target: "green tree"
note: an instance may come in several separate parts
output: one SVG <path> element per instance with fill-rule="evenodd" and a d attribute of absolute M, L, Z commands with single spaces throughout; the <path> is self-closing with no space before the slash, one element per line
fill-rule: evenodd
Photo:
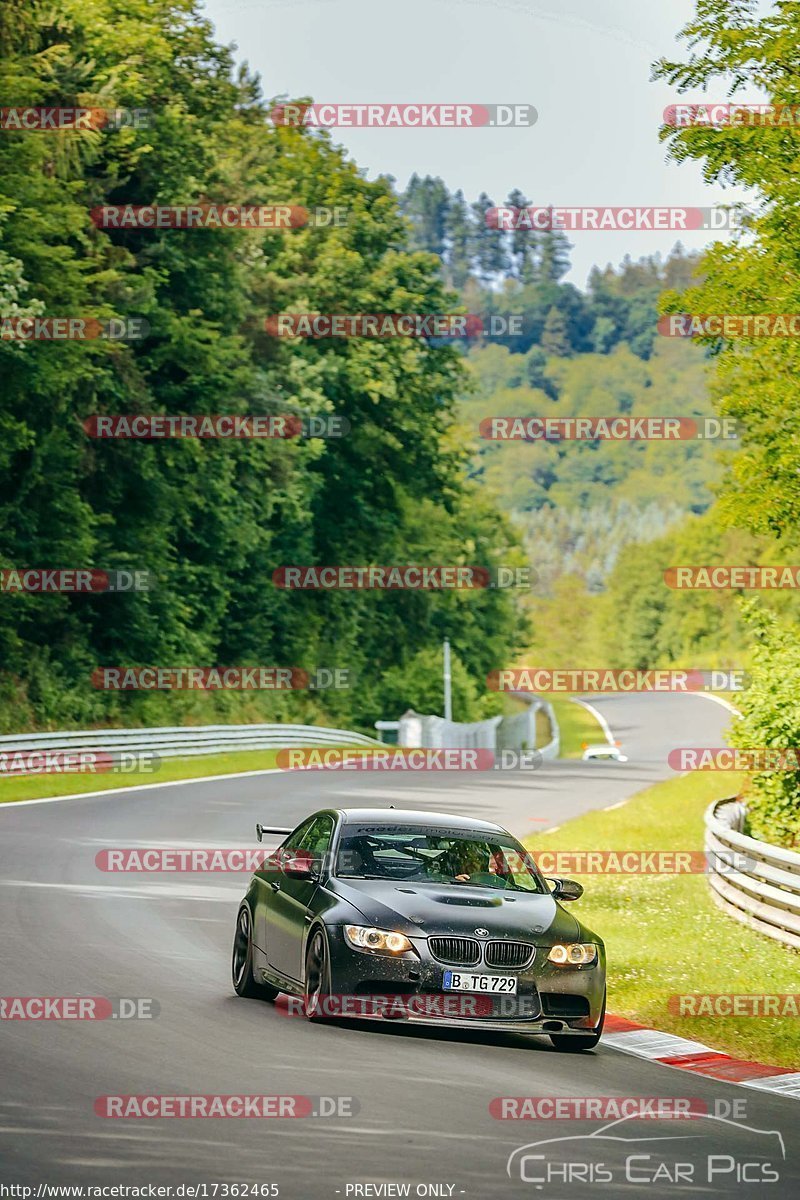
<path fill-rule="evenodd" d="M 402 210 L 412 223 L 412 244 L 415 249 L 427 251 L 441 256 L 445 254 L 448 217 L 451 205 L 451 199 L 447 187 L 441 179 L 428 176 L 421 178 L 414 172 L 401 199 Z"/>
<path fill-rule="evenodd" d="M 800 200 L 796 128 L 750 128 L 734 126 L 726 128 L 697 127 L 661 129 L 675 161 L 699 160 L 708 183 L 755 188 L 755 216 L 747 223 L 748 239 L 715 244 L 703 260 L 704 283 L 681 294 L 667 294 L 663 311 L 743 314 L 800 312 L 800 231 L 796 217 Z M 713 390 L 721 414 L 738 421 L 744 448 L 733 462 L 721 506 L 726 517 L 753 530 L 794 540 L 800 519 L 800 410 L 796 402 L 796 381 L 800 367 L 800 342 L 791 336 L 706 340 L 717 352 Z M 693 50 L 685 61 L 660 60 L 654 73 L 682 90 L 731 88 L 734 105 L 741 90 L 749 101 L 754 88 L 772 105 L 796 105 L 800 94 L 800 9 L 796 3 L 777 2 L 766 12 L 748 0 L 704 0 L 682 34 Z"/>
<path fill-rule="evenodd" d="M 448 249 L 446 258 L 448 282 L 457 289 L 462 289 L 470 278 L 471 268 L 472 229 L 469 209 L 460 188 L 450 200 L 446 217 L 445 227 Z"/>
<path fill-rule="evenodd" d="M 563 314 L 559 309 L 553 306 L 548 311 L 541 337 L 541 348 L 546 354 L 558 357 L 568 357 L 572 351 L 568 335 L 567 324 Z"/>
<path fill-rule="evenodd" d="M 442 716 L 444 709 L 443 661 L 441 648 L 432 647 L 418 652 L 404 666 L 391 668 L 385 675 L 383 694 L 388 719 L 395 719 L 411 708 L 418 713 Z M 482 719 L 476 683 L 457 656 L 451 654 L 451 678 L 453 719 L 459 723 Z"/>
<path fill-rule="evenodd" d="M 504 233 L 493 225 L 488 214 L 495 206 L 491 198 L 485 193 L 481 193 L 471 207 L 473 218 L 473 251 L 472 255 L 478 278 L 485 283 L 493 281 L 508 269 L 508 259 Z"/>
<path fill-rule="evenodd" d="M 539 239 L 538 254 L 538 277 L 543 282 L 558 283 L 568 271 L 570 266 L 569 254 L 571 246 L 564 232 L 558 229 L 542 231 Z"/>
<path fill-rule="evenodd" d="M 800 744 L 800 629 L 779 621 L 753 599 L 742 603 L 743 614 L 754 640 L 749 686 L 738 700 L 741 715 L 734 723 L 730 743 L 744 750 L 772 748 L 795 755 Z M 752 775 L 746 789 L 748 831 L 754 836 L 794 849 L 800 848 L 800 769 L 759 770 Z"/>

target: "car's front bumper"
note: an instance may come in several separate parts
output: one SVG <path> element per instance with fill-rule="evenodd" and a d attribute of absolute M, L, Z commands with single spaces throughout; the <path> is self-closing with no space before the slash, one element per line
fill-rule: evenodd
<path fill-rule="evenodd" d="M 331 1016 L 408 1022 L 414 1024 L 544 1035 L 556 1032 L 584 1034 L 595 1029 L 601 1020 L 605 990 L 605 951 L 600 945 L 596 963 L 588 967 L 557 966 L 547 960 L 548 946 L 538 946 L 532 964 L 521 969 L 459 966 L 438 961 L 431 955 L 426 938 L 410 938 L 416 952 L 396 957 L 359 951 L 348 945 L 342 927 L 328 927 L 331 971 L 331 994 L 327 1008 Z M 516 995 L 487 995 L 443 990 L 445 970 L 515 976 L 518 982 Z"/>

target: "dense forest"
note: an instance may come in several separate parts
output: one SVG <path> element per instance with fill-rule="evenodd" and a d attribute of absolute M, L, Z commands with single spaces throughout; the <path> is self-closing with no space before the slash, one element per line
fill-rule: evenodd
<path fill-rule="evenodd" d="M 578 565 L 591 590 L 600 587 L 622 546 L 668 529 L 684 511 L 702 511 L 714 468 L 707 448 L 640 446 L 481 445 L 474 436 L 480 419 L 497 411 L 606 412 L 659 411 L 663 400 L 704 412 L 702 353 L 688 363 L 685 346 L 661 345 L 655 329 L 659 294 L 689 285 L 698 263 L 682 253 L 593 272 L 586 294 L 565 280 L 571 247 L 562 233 L 505 234 L 486 223 L 487 195 L 470 205 L 438 180 L 413 178 L 399 195 L 385 178 L 369 182 L 327 134 L 271 124 L 259 81 L 235 64 L 191 1 L 14 4 L 2 10 L 3 90 L 23 104 L 104 105 L 147 112 L 143 125 L 43 135 L 6 131 L 0 147 L 0 315 L 137 319 L 146 331 L 137 341 L 0 341 L 3 425 L 0 566 L 134 570 L 147 573 L 149 590 L 117 595 L 0 595 L 0 719 L 5 727 L 271 717 L 347 721 L 363 727 L 408 705 L 439 709 L 439 647 L 446 634 L 454 645 L 457 713 L 466 719 L 494 709 L 497 697 L 484 695 L 485 673 L 528 644 L 531 597 L 515 593 L 290 593 L 275 587 L 272 573 L 284 563 L 470 562 L 515 565 L 529 556 L 548 581 Z M 98 666 L 273 665 L 347 670 L 347 689 L 296 693 L 102 693 L 90 684 Z M 286 412 L 346 421 L 347 437 L 264 441 L 92 441 L 84 428 L 102 414 L 272 414 Z M 102 204 L 278 203 L 346 212 L 342 225 L 275 230 L 103 229 L 91 218 Z M 264 318 L 276 312 L 464 312 L 480 314 L 488 333 L 468 340 L 275 339 L 264 335 Z M 520 333 L 492 335 L 492 319 L 515 314 Z M 670 478 L 679 452 L 688 475 L 680 496 Z"/>
<path fill-rule="evenodd" d="M 561 229 L 505 231 L 494 227 L 487 215 L 499 204 L 519 209 L 531 202 L 517 189 L 497 203 L 485 193 L 469 204 L 460 191 L 451 195 L 443 179 L 413 175 L 400 197 L 403 212 L 410 222 L 413 247 L 438 255 L 444 281 L 460 295 L 468 311 L 481 314 L 489 325 L 492 315 L 522 314 L 522 334 L 486 340 L 502 340 L 513 353 L 526 353 L 536 346 L 540 352 L 531 362 L 540 362 L 548 356 L 567 357 L 582 353 L 608 353 L 623 342 L 644 361 L 650 357 L 658 340 L 656 326 L 659 298 L 665 290 L 680 292 L 688 287 L 698 273 L 698 256 L 685 254 L 679 242 L 664 263 L 655 256 L 635 262 L 628 257 L 619 269 L 593 267 L 585 293 L 564 278 L 569 271 L 571 244 Z"/>
<path fill-rule="evenodd" d="M 448 634 L 457 660 L 456 699 L 471 705 L 488 670 L 520 644 L 514 594 L 503 590 L 295 592 L 276 587 L 272 573 L 283 564 L 505 564 L 519 560 L 518 534 L 468 477 L 467 452 L 451 431 L 466 372 L 459 350 L 424 338 L 304 340 L 268 337 L 263 319 L 278 311 L 448 313 L 455 306 L 430 255 L 413 251 L 396 197 L 386 179 L 370 182 L 326 135 L 270 124 L 260 84 L 221 46 L 193 0 L 8 0 L 0 8 L 3 61 L 0 90 L 20 105 L 77 105 L 147 110 L 147 124 L 41 133 L 5 131 L 0 142 L 0 303 L 3 317 L 137 318 L 148 332 L 137 340 L 1 340 L 0 567 L 127 569 L 148 572 L 150 590 L 109 595 L 0 594 L 0 718 L 4 728 L 266 717 L 344 720 L 364 727 L 395 712 L 404 672 L 415 679 Z M 350 423 L 347 437 L 270 440 L 91 440 L 82 422 L 100 413 L 269 414 L 339 414 Z M 90 684 L 95 667 L 118 665 L 282 665 L 347 669 L 349 689 L 325 692 L 103 692 Z M 342 226 L 305 225 L 289 229 L 101 229 L 89 215 L 102 204 L 184 204 L 188 202 L 342 208 L 348 215 Z"/>
<path fill-rule="evenodd" d="M 602 591 L 623 547 L 656 539 L 689 515 L 704 513 L 713 502 L 712 486 L 722 478 L 721 460 L 734 446 L 718 441 L 628 441 L 494 442 L 476 437 L 482 421 L 495 416 L 714 416 L 707 385 L 710 350 L 689 340 L 662 338 L 657 328 L 661 297 L 680 294 L 703 277 L 700 256 L 685 254 L 679 242 L 665 260 L 653 256 L 592 269 L 585 293 L 568 281 L 570 244 L 562 231 L 503 233 L 485 221 L 496 201 L 484 194 L 471 204 L 459 193 L 451 194 L 441 179 L 413 177 L 401 197 L 402 209 L 412 224 L 414 245 L 438 255 L 443 280 L 458 291 L 466 310 L 480 315 L 487 334 L 464 350 L 471 382 L 458 407 L 463 436 L 473 444 L 471 473 L 511 517 L 522 535 L 545 594 L 562 574 L 573 575 L 592 592 Z M 493 317 L 499 330 L 507 329 L 510 316 L 517 316 L 521 333 L 491 333 Z M 518 208 L 529 202 L 517 189 L 501 202 Z"/>

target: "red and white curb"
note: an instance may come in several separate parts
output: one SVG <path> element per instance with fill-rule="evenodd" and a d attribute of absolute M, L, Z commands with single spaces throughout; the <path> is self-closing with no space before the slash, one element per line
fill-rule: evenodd
<path fill-rule="evenodd" d="M 647 1028 L 627 1019 L 609 1014 L 606 1018 L 601 1044 L 638 1057 L 726 1082 L 771 1092 L 780 1095 L 800 1099 L 800 1071 L 738 1059 L 693 1040 Z"/>

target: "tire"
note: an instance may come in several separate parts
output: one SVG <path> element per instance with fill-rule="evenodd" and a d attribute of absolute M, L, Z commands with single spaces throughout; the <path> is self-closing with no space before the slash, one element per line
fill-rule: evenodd
<path fill-rule="evenodd" d="M 324 997 L 330 995 L 330 966 L 327 942 L 322 929 L 318 927 L 313 931 L 307 947 L 305 964 L 304 987 L 304 1010 L 306 1018 L 311 1021 L 320 1021 L 325 1019 L 323 1009 Z"/>
<path fill-rule="evenodd" d="M 606 992 L 604 996 L 599 1023 L 595 1030 L 588 1034 L 551 1034 L 550 1039 L 554 1047 L 559 1051 L 578 1052 L 594 1049 L 600 1041 L 602 1035 L 606 1010 Z"/>
<path fill-rule="evenodd" d="M 252 919 L 248 905 L 243 903 L 238 914 L 232 954 L 232 979 L 234 991 L 241 997 L 274 1000 L 279 993 L 277 989 L 267 984 L 257 982 L 253 975 Z"/>

